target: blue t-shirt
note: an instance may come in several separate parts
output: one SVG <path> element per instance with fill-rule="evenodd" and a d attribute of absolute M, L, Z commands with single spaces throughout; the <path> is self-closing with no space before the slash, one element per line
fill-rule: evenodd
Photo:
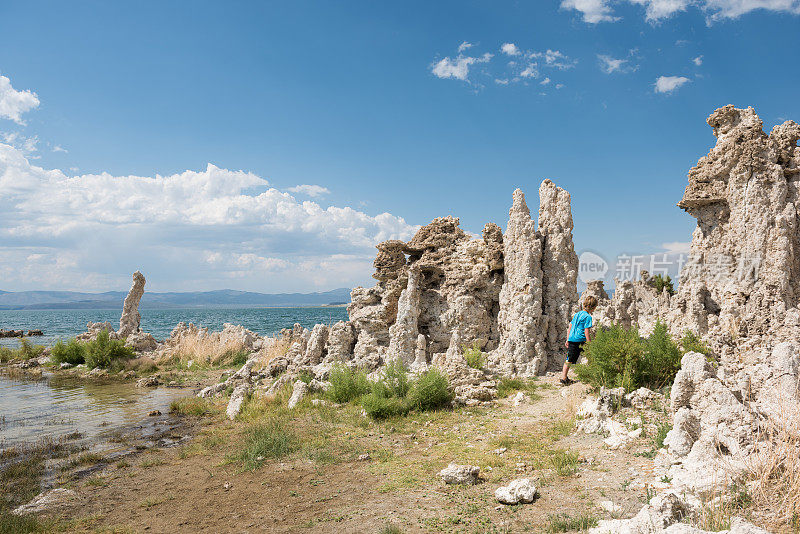
<path fill-rule="evenodd" d="M 569 331 L 568 341 L 573 342 L 586 342 L 585 329 L 591 328 L 593 323 L 592 316 L 584 310 L 581 310 L 574 315 L 571 322 L 570 333 Z"/>

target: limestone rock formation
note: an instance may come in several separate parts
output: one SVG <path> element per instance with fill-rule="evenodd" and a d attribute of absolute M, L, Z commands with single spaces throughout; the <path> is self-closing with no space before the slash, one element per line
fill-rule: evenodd
<path fill-rule="evenodd" d="M 523 503 L 532 503 L 537 495 L 537 489 L 530 478 L 524 478 L 522 479 L 515 479 L 506 486 L 501 486 L 495 490 L 495 497 L 501 504 L 512 505 Z"/>
<path fill-rule="evenodd" d="M 440 471 L 439 475 L 446 484 L 474 485 L 478 483 L 479 479 L 480 468 L 478 466 L 462 465 L 452 463 Z"/>
<path fill-rule="evenodd" d="M 120 320 L 120 327 L 117 332 L 119 337 L 124 339 L 129 335 L 140 331 L 140 326 L 141 318 L 138 309 L 139 304 L 144 293 L 145 279 L 141 272 L 137 271 L 133 275 L 133 283 L 131 288 L 124 301 L 122 314 Z"/>
<path fill-rule="evenodd" d="M 548 361 L 544 338 L 548 328 L 547 316 L 543 315 L 542 271 L 542 242 L 537 232 L 536 222 L 532 220 L 523 191 L 516 189 L 513 196 L 514 200 L 509 213 L 510 217 L 504 240 L 504 280 L 500 295 L 498 322 L 500 333 L 500 344 L 490 360 L 497 369 L 506 374 L 521 374 L 534 375 L 543 372 Z"/>
<path fill-rule="evenodd" d="M 797 307 L 800 297 L 800 254 L 798 238 L 798 208 L 800 204 L 800 191 L 796 185 L 800 172 L 800 126 L 791 120 L 773 128 L 769 135 L 764 133 L 762 121 L 752 108 L 738 109 L 728 105 L 715 111 L 707 120 L 717 138 L 716 146 L 689 171 L 689 183 L 678 206 L 697 219 L 697 227 L 692 237 L 689 261 L 682 271 L 678 297 L 684 306 L 701 303 L 703 312 L 710 316 L 707 324 L 691 325 L 706 328 L 718 327 L 734 336 L 745 337 L 777 332 L 784 326 L 797 327 L 800 315 L 788 311 Z"/>
<path fill-rule="evenodd" d="M 565 357 L 562 348 L 569 334 L 569 326 L 573 313 L 577 311 L 578 297 L 576 290 L 579 262 L 572 239 L 573 222 L 571 210 L 571 195 L 548 180 L 544 180 L 539 189 L 540 202 L 539 213 L 539 227 L 543 242 L 542 253 L 542 268 L 543 310 L 547 320 L 547 329 L 545 339 L 548 355 L 548 368 L 553 369 L 562 365 Z"/>
<path fill-rule="evenodd" d="M 577 259 L 572 241 L 573 226 L 569 194 L 546 179 L 540 187 L 540 230 L 531 216 L 522 191 L 515 191 L 506 236 L 497 224 L 487 223 L 480 238 L 472 238 L 460 228 L 458 217 L 441 217 L 420 228 L 410 241 L 390 240 L 379 244 L 374 264 L 376 285 L 370 288 L 358 287 L 352 290 L 347 321 L 329 327 L 318 325 L 307 335 L 296 328 L 282 335 L 290 349 L 269 368 L 270 374 L 282 372 L 296 373 L 306 369 L 322 379 L 335 361 L 373 371 L 396 357 L 417 373 L 435 363 L 448 374 L 458 402 L 482 402 L 493 398 L 493 380 L 482 370 L 468 368 L 462 354 L 465 346 L 475 346 L 488 354 L 487 370 L 504 374 L 536 375 L 563 364 L 563 345 L 577 298 Z"/>

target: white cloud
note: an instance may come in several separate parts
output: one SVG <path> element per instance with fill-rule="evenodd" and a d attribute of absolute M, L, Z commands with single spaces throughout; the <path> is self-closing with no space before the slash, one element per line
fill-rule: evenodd
<path fill-rule="evenodd" d="M 733 19 L 758 9 L 782 13 L 800 14 L 800 0 L 626 0 L 630 3 L 645 7 L 645 19 L 652 23 L 660 22 L 678 13 L 693 7 L 704 12 L 709 23 L 723 19 Z M 619 17 L 614 16 L 611 6 L 614 3 L 610 0 L 562 0 L 561 7 L 565 9 L 573 9 L 582 13 L 584 22 L 591 24 L 619 21 Z"/>
<path fill-rule="evenodd" d="M 542 85 L 547 85 L 547 84 L 551 83 L 551 81 L 549 77 L 545 77 L 540 83 Z"/>
<path fill-rule="evenodd" d="M 685 77 L 671 76 L 660 76 L 656 81 L 654 85 L 654 91 L 657 93 L 670 93 L 687 83 L 691 80 Z"/>
<path fill-rule="evenodd" d="M 509 84 L 509 80 L 506 78 L 501 79 L 497 78 L 494 80 L 496 84 L 501 85 L 507 85 Z"/>
<path fill-rule="evenodd" d="M 661 246 L 667 254 L 689 254 L 691 242 L 667 242 L 661 244 Z"/>
<path fill-rule="evenodd" d="M 691 0 L 628 0 L 629 2 L 645 6 L 646 20 L 650 22 L 656 22 L 669 17 L 680 11 L 685 11 L 692 2 Z"/>
<path fill-rule="evenodd" d="M 800 14 L 800 0 L 704 0 L 701 2 L 703 10 L 707 12 L 710 20 L 717 20 L 725 18 L 736 18 L 757 9 L 794 14 Z"/>
<path fill-rule="evenodd" d="M 466 50 L 474 46 L 473 44 L 466 41 L 464 41 L 459 45 L 458 49 L 458 53 L 460 54 Z"/>
<path fill-rule="evenodd" d="M 601 70 L 607 74 L 610 74 L 616 72 L 621 72 L 625 66 L 625 64 L 629 61 L 625 59 L 617 59 L 607 55 L 598 54 L 597 57 L 599 61 Z"/>
<path fill-rule="evenodd" d="M 612 10 L 605 0 L 563 0 L 561 4 L 561 8 L 566 9 L 574 9 L 582 13 L 584 22 L 591 24 L 596 24 L 602 22 L 611 22 L 619 20 L 619 18 L 612 16 Z"/>
<path fill-rule="evenodd" d="M 0 132 L 0 138 L 6 143 L 16 148 L 25 154 L 27 158 L 38 159 L 38 156 L 33 156 L 38 150 L 38 145 L 39 141 L 38 136 L 25 136 L 17 132 Z"/>
<path fill-rule="evenodd" d="M 317 185 L 302 184 L 287 189 L 290 192 L 301 194 L 316 198 L 328 194 L 330 194 L 330 190 L 322 186 Z"/>
<path fill-rule="evenodd" d="M 564 86 L 564 84 L 559 83 L 555 85 L 556 89 L 562 89 Z"/>
<path fill-rule="evenodd" d="M 573 59 L 559 51 L 549 49 L 544 52 L 534 52 L 530 54 L 531 57 L 538 58 L 544 58 L 546 66 L 556 68 L 563 70 L 572 68 L 577 64 L 577 60 Z"/>
<path fill-rule="evenodd" d="M 536 64 L 530 64 L 518 74 L 522 78 L 536 78 L 539 74 L 536 68 Z"/>
<path fill-rule="evenodd" d="M 701 66 L 703 63 L 703 57 L 701 54 L 700 56 L 693 58 L 692 61 L 696 66 Z"/>
<path fill-rule="evenodd" d="M 68 153 L 68 151 L 61 146 L 59 145 L 54 145 L 52 148 L 52 152 L 57 152 Z"/>
<path fill-rule="evenodd" d="M 492 54 L 487 53 L 482 56 L 476 57 L 464 56 L 460 54 L 454 59 L 446 57 L 430 66 L 433 74 L 442 79 L 453 78 L 464 81 L 468 81 L 469 71 L 469 66 L 478 63 L 485 63 L 491 60 Z"/>
<path fill-rule="evenodd" d="M 202 171 L 188 171 L 167 176 L 115 176 L 107 173 L 70 176 L 57 169 L 46 169 L 33 165 L 21 150 L 0 142 L 0 278 L 5 289 L 68 288 L 100 291 L 129 284 L 130 271 L 141 268 L 155 287 L 178 290 L 230 287 L 233 278 L 235 289 L 301 291 L 324 281 L 337 288 L 368 282 L 376 243 L 391 238 L 408 239 L 416 229 L 399 217 L 388 213 L 370 215 L 349 207 L 323 207 L 312 201 L 299 201 L 289 194 L 270 187 L 267 181 L 253 173 L 223 169 L 210 164 Z M 331 258 L 345 255 L 351 270 L 322 271 Z M 264 277 L 264 273 L 280 273 L 279 277 Z"/>
<path fill-rule="evenodd" d="M 513 43 L 504 43 L 501 47 L 501 52 L 509 56 L 516 56 L 520 54 L 520 51 L 517 46 Z"/>
<path fill-rule="evenodd" d="M 23 125 L 26 123 L 22 120 L 22 115 L 38 106 L 40 102 L 36 94 L 28 90 L 18 91 L 13 88 L 11 84 L 10 79 L 4 76 L 0 76 L 0 118 L 12 120 L 18 124 Z"/>

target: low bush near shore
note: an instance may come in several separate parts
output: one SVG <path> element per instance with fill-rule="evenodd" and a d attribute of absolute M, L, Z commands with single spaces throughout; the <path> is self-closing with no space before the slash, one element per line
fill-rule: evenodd
<path fill-rule="evenodd" d="M 413 409 L 421 411 L 431 410 L 447 406 L 452 399 L 448 381 L 437 368 L 432 368 L 421 374 L 414 380 L 410 380 L 405 366 L 399 359 L 389 363 L 384 367 L 380 379 L 371 384 L 369 394 L 362 397 L 362 405 L 367 414 L 376 419 L 384 419 L 389 417 L 405 415 Z"/>
<path fill-rule="evenodd" d="M 264 423 L 255 425 L 247 430 L 244 450 L 239 454 L 237 459 L 243 462 L 245 469 L 256 470 L 268 458 L 281 458 L 296 451 L 300 448 L 300 438 L 282 418 L 274 416 Z"/>
<path fill-rule="evenodd" d="M 39 357 L 45 349 L 45 346 L 31 344 L 27 339 L 20 339 L 18 349 L 12 349 L 5 347 L 0 347 L 0 363 L 6 363 L 10 361 L 21 361 Z"/>
<path fill-rule="evenodd" d="M 605 329 L 599 329 L 594 338 L 585 345 L 584 353 L 588 360 L 586 364 L 576 366 L 575 371 L 580 380 L 596 387 L 623 387 L 628 392 L 640 387 L 659 390 L 671 385 L 680 366 L 682 355 L 690 350 L 703 349 L 707 355 L 709 349 L 695 336 L 687 333 L 680 341 L 680 345 L 671 338 L 665 325 L 658 322 L 649 338 L 641 338 L 636 329 L 626 329 L 618 325 Z"/>
<path fill-rule="evenodd" d="M 342 364 L 336 364 L 331 369 L 329 378 L 331 386 L 327 393 L 330 400 L 337 403 L 346 403 L 354 400 L 369 392 L 370 386 L 365 371 L 351 368 Z"/>
<path fill-rule="evenodd" d="M 66 362 L 75 365 L 84 363 L 90 368 L 103 368 L 107 369 L 121 364 L 123 360 L 132 359 L 135 355 L 133 349 L 125 346 L 123 341 L 110 339 L 108 331 L 104 330 L 98 334 L 97 339 L 86 342 L 80 342 L 73 338 L 66 343 L 59 341 L 51 351 L 51 360 L 56 363 Z"/>

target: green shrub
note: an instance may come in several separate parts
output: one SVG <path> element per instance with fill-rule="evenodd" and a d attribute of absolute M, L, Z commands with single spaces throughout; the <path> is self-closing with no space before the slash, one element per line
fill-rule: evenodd
<path fill-rule="evenodd" d="M 666 326 L 658 320 L 653 331 L 646 341 L 646 351 L 639 367 L 638 385 L 647 387 L 654 390 L 659 390 L 667 385 L 671 384 L 681 365 L 682 352 L 670 336 Z"/>
<path fill-rule="evenodd" d="M 95 340 L 86 343 L 86 350 L 85 363 L 90 368 L 109 368 L 118 360 L 131 358 L 135 355 L 133 349 L 125 346 L 123 340 L 110 340 L 108 331 L 104 330 L 100 332 Z"/>
<path fill-rule="evenodd" d="M 34 358 L 38 358 L 42 353 L 45 349 L 45 347 L 40 345 L 34 345 L 24 338 L 19 340 L 19 346 L 17 350 L 20 359 L 27 360 Z"/>
<path fill-rule="evenodd" d="M 449 389 L 449 381 L 437 368 L 433 367 L 421 374 L 414 382 L 409 393 L 408 399 L 412 408 L 423 411 L 435 409 L 448 405 L 452 399 L 452 395 Z"/>
<path fill-rule="evenodd" d="M 298 377 L 299 380 L 307 384 L 308 384 L 315 378 L 314 374 L 307 370 L 303 370 L 299 372 Z"/>
<path fill-rule="evenodd" d="M 480 342 L 476 340 L 471 346 L 462 346 L 462 352 L 467 364 L 469 367 L 477 369 L 483 369 L 487 362 L 487 356 L 481 349 Z"/>
<path fill-rule="evenodd" d="M 607 329 L 600 329 L 593 340 L 585 344 L 584 353 L 587 358 L 587 364 L 575 366 L 576 373 L 580 380 L 596 387 L 623 387 L 627 392 L 642 387 L 658 390 L 670 385 L 680 367 L 681 351 L 677 344 L 671 338 L 665 325 L 657 321 L 653 331 L 647 339 L 640 338 L 636 329 L 625 329 L 617 325 Z"/>
<path fill-rule="evenodd" d="M 53 362 L 58 364 L 63 363 L 68 363 L 73 365 L 77 365 L 85 363 L 86 351 L 85 346 L 77 341 L 74 337 L 66 343 L 60 340 L 52 347 L 50 357 Z"/>
<path fill-rule="evenodd" d="M 669 275 L 663 275 L 659 274 L 654 276 L 652 280 L 656 289 L 660 293 L 666 288 L 668 293 L 671 295 L 675 295 L 675 292 L 671 278 Z"/>
<path fill-rule="evenodd" d="M 563 512 L 561 513 L 548 515 L 548 524 L 546 528 L 546 532 L 551 533 L 556 533 L 576 531 L 585 531 L 598 525 L 598 519 L 594 516 L 584 513 L 576 517 L 573 517 Z"/>
<path fill-rule="evenodd" d="M 617 324 L 607 329 L 598 329 L 594 338 L 584 346 L 583 354 L 587 357 L 587 364 L 575 365 L 575 372 L 581 381 L 596 387 L 608 387 L 612 388 L 622 386 L 628 391 L 635 389 L 636 383 L 637 368 L 645 350 L 644 344 L 635 329 L 627 330 Z"/>
<path fill-rule="evenodd" d="M 245 469 L 254 470 L 258 468 L 266 458 L 281 458 L 299 449 L 300 445 L 300 440 L 296 433 L 281 418 L 273 417 L 266 422 L 256 425 L 248 429 L 245 435 L 245 446 L 236 458 L 244 464 Z"/>
<path fill-rule="evenodd" d="M 249 352 L 245 350 L 228 350 L 224 355 L 221 361 L 229 361 L 231 366 L 240 367 L 246 363 L 248 359 Z"/>
<path fill-rule="evenodd" d="M 695 334 L 691 331 L 687 330 L 679 342 L 681 350 L 684 354 L 688 352 L 695 352 L 703 354 L 707 356 L 711 352 L 707 345 Z"/>
<path fill-rule="evenodd" d="M 337 363 L 331 369 L 329 378 L 331 385 L 327 393 L 328 398 L 332 401 L 338 403 L 344 403 L 349 402 L 358 398 L 370 391 L 370 385 L 365 372 L 361 370 L 354 369 L 343 364 Z"/>
<path fill-rule="evenodd" d="M 408 376 L 408 371 L 403 362 L 399 358 L 395 358 L 387 363 L 381 372 L 380 379 L 372 384 L 371 391 L 379 397 L 387 398 L 392 397 L 405 398 L 411 386 Z"/>
<path fill-rule="evenodd" d="M 376 394 L 374 391 L 362 397 L 362 406 L 368 415 L 376 419 L 382 419 L 407 414 L 410 410 L 410 404 L 405 398 L 391 397 L 386 397 Z"/>
<path fill-rule="evenodd" d="M 16 349 L 12 349 L 5 347 L 0 347 L 0 362 L 5 363 L 14 360 L 27 360 L 40 357 L 45 348 L 46 347 L 39 345 L 33 345 L 27 340 L 23 338 L 19 340 L 19 344 Z"/>

